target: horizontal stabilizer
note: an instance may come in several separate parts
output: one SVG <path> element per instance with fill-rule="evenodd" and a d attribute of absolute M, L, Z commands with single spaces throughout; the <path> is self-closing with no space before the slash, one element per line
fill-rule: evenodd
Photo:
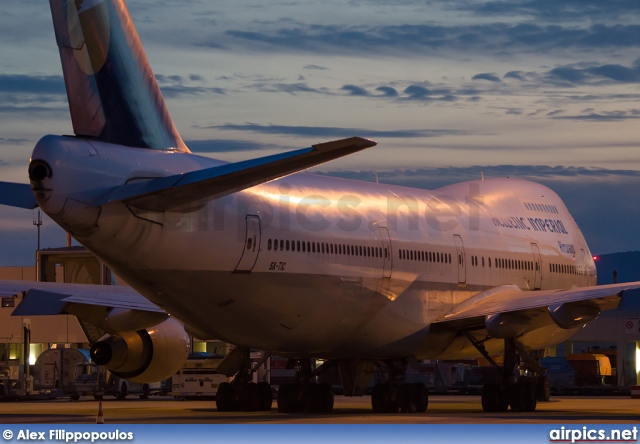
<path fill-rule="evenodd" d="M 31 188 L 30 184 L 24 184 L 5 182 L 0 182 L 0 204 L 10 206 L 28 209 L 35 209 L 38 205 Z"/>
<path fill-rule="evenodd" d="M 165 211 L 205 199 L 223 196 L 324 163 L 331 160 L 351 154 L 376 145 L 373 141 L 356 137 L 314 145 L 309 148 L 215 167 L 182 174 L 123 185 L 112 190 L 91 203 L 94 207 L 114 202 L 122 202 L 135 207 L 151 211 Z"/>
<path fill-rule="evenodd" d="M 19 305 L 13 311 L 13 316 L 46 315 L 53 315 L 66 312 L 69 304 L 89 305 L 106 309 L 118 308 L 158 313 L 163 313 L 162 309 L 145 298 L 130 287 L 122 286 L 83 284 L 74 284 L 47 282 L 39 282 L 0 280 L 0 293 L 3 297 L 10 296 L 24 295 Z"/>
<path fill-rule="evenodd" d="M 133 331 L 163 322 L 169 316 L 162 309 L 145 298 L 130 287 L 122 286 L 83 284 L 74 284 L 50 282 L 10 281 L 0 280 L 0 294 L 4 297 L 18 297 L 19 301 L 11 316 L 34 316 L 68 314 L 76 316 L 81 322 L 86 334 L 91 334 L 86 327 L 87 323 L 98 328 L 91 331 L 98 336 L 89 339 L 92 343 L 104 334 L 127 330 L 128 325 Z"/>

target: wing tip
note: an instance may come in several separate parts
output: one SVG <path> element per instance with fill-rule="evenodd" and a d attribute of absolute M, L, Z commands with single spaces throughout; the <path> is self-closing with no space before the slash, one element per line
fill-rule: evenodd
<path fill-rule="evenodd" d="M 372 140 L 355 136 L 353 137 L 347 138 L 316 144 L 311 146 L 317 151 L 331 151 L 341 149 L 350 149 L 350 151 L 355 152 L 372 147 L 377 145 L 377 142 Z"/>

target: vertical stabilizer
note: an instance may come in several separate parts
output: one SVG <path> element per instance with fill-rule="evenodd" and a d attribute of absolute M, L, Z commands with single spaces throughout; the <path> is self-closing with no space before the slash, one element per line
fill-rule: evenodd
<path fill-rule="evenodd" d="M 162 150 L 173 149 L 188 151 L 174 125 L 152 72 L 124 0 L 50 0 L 53 21 L 62 64 L 74 131 L 76 135 L 96 138 L 103 141 L 127 146 Z"/>

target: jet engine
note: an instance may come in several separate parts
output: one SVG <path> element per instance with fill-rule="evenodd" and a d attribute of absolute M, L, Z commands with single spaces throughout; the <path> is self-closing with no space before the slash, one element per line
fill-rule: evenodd
<path fill-rule="evenodd" d="M 133 382 L 142 383 L 156 382 L 168 378 L 177 372 L 184 364 L 188 356 L 190 344 L 190 340 L 182 325 L 172 317 L 151 328 L 134 331 L 122 332 L 115 335 L 105 335 L 91 347 L 90 355 L 93 362 L 104 366 L 115 375 Z"/>

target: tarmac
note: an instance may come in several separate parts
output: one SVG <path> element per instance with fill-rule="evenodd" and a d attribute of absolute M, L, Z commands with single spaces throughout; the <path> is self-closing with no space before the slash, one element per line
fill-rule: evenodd
<path fill-rule="evenodd" d="M 486 413 L 482 411 L 479 396 L 430 396 L 427 413 L 411 414 L 373 414 L 368 396 L 351 398 L 336 395 L 334 410 L 332 414 L 278 414 L 275 400 L 270 411 L 260 412 L 218 412 L 213 400 L 179 400 L 169 397 L 152 397 L 147 400 L 132 398 L 121 401 L 105 398 L 103 402 L 104 423 L 121 424 L 167 423 L 172 424 L 235 424 L 239 423 L 270 424 L 455 424 L 547 423 L 554 424 L 581 423 L 585 424 L 618 423 L 640 423 L 640 400 L 627 397 L 554 397 L 548 402 L 539 402 L 536 412 L 520 413 L 509 412 L 501 413 Z M 72 423 L 81 424 L 96 423 L 99 402 L 89 397 L 74 401 L 63 399 L 36 401 L 22 401 L 0 402 L 0 424 L 55 424 Z"/>

